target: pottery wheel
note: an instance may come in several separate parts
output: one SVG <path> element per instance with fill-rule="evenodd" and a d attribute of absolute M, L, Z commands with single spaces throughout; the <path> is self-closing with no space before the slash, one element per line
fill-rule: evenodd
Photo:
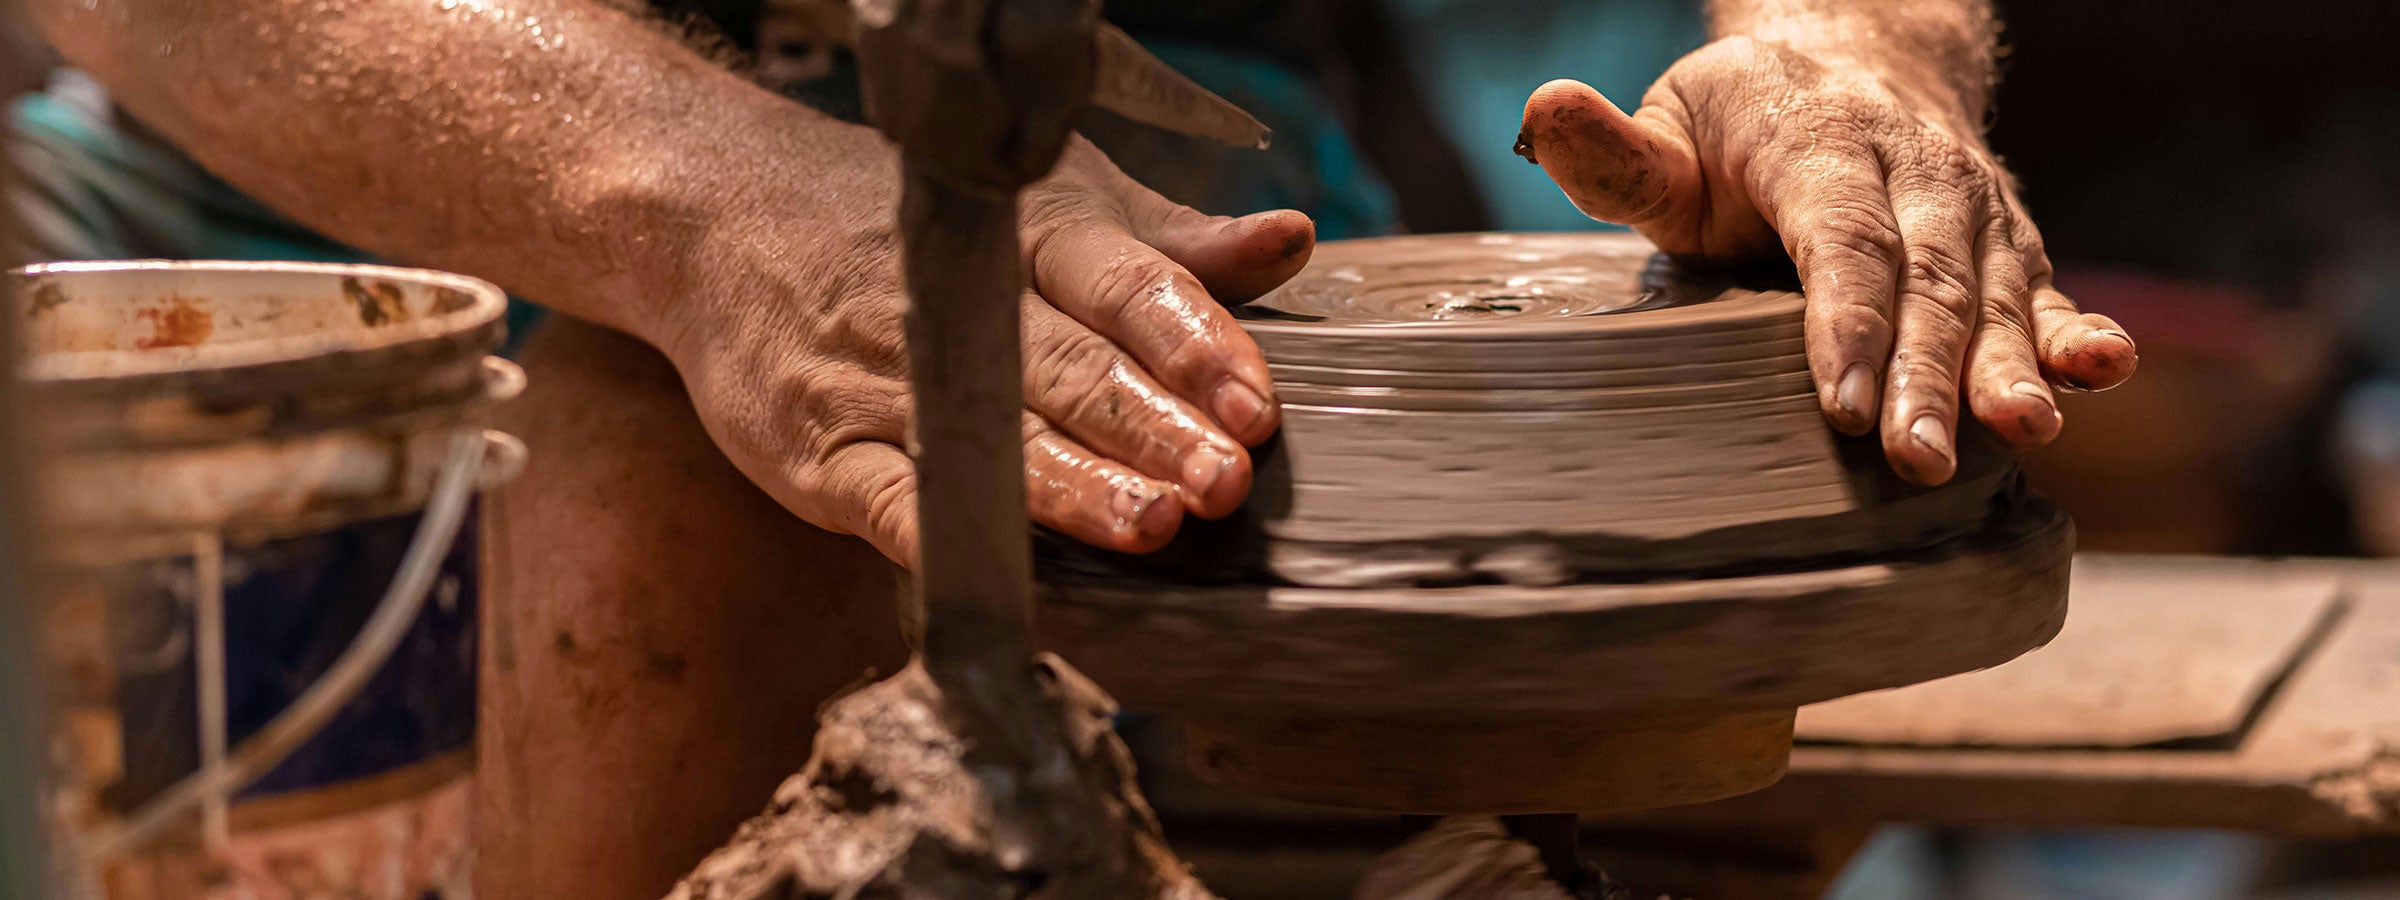
<path fill-rule="evenodd" d="M 1130 558 L 1044 540 L 1040 625 L 1046 641 L 1126 703 L 1184 715 L 1196 771 L 1219 782 L 1289 799 L 1410 812 L 1572 812 L 1696 802 L 1761 788 L 1782 774 L 1798 705 L 1999 664 L 2047 641 L 2063 619 L 2071 527 L 2054 506 L 2023 491 L 2012 456 L 1978 429 L 1962 433 L 1959 474 L 1940 488 L 1911 487 L 1890 474 L 1876 440 L 1840 437 L 1822 422 L 1803 354 L 1801 297 L 1786 284 L 1675 271 L 1636 235 L 1426 235 L 1325 244 L 1294 281 L 1242 312 L 1274 371 L 1286 418 L 1278 440 L 1261 449 L 1251 503 L 1227 521 L 1191 524 L 1165 552 Z"/>

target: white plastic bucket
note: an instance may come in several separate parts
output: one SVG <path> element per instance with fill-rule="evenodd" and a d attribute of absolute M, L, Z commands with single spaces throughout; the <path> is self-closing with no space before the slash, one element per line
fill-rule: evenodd
<path fill-rule="evenodd" d="M 69 896 L 131 900 L 340 896 L 402 900 L 469 897 L 477 586 L 472 497 L 522 466 L 523 445 L 481 425 L 486 408 L 522 390 L 520 370 L 488 354 L 501 342 L 505 295 L 484 281 L 428 271 L 328 263 L 139 262 L 49 264 L 16 272 L 25 353 L 20 367 L 36 448 L 37 556 L 47 563 L 36 620 L 52 738 L 48 808 Z"/>

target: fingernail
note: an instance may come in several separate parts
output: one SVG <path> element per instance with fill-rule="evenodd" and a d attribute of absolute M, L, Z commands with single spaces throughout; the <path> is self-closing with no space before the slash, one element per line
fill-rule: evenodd
<path fill-rule="evenodd" d="M 1170 495 L 1161 494 L 1158 499 L 1147 505 L 1142 516 L 1137 522 L 1137 533 L 1148 535 L 1165 533 L 1173 530 L 1182 513 L 1181 505 Z"/>
<path fill-rule="evenodd" d="M 2079 353 L 2093 349 L 2091 345 L 2105 339 L 2112 339 L 2123 344 L 2127 350 L 2138 355 L 2138 349 L 2130 336 L 2118 330 L 2106 328 L 2093 329 L 2077 349 Z"/>
<path fill-rule="evenodd" d="M 1131 488 L 1119 490 L 1111 503 L 1118 520 L 1118 530 L 1140 534 L 1154 532 L 1168 526 L 1176 512 L 1170 503 L 1163 502 L 1167 496 L 1163 493 Z"/>
<path fill-rule="evenodd" d="M 1951 434 L 1938 416 L 1932 413 L 1919 414 L 1912 422 L 1907 432 L 1916 442 L 1938 454 L 1947 464 L 1953 455 Z"/>
<path fill-rule="evenodd" d="M 1836 385 L 1835 400 L 1837 408 L 1854 423 L 1871 421 L 1875 397 L 1875 381 L 1872 368 L 1865 363 L 1853 363 L 1841 377 Z"/>
<path fill-rule="evenodd" d="M 1204 506 L 1207 499 L 1232 465 L 1235 457 L 1210 444 L 1202 444 L 1187 455 L 1182 462 L 1183 485 L 1189 491 L 1196 506 Z"/>
<path fill-rule="evenodd" d="M 2050 411 L 2050 415 L 2059 415 L 2059 405 L 2050 394 L 2050 386 L 2028 382 L 2018 382 L 2009 385 L 2009 394 L 2015 394 L 2031 401 L 2040 401 L 2043 407 Z"/>
<path fill-rule="evenodd" d="M 1249 436 L 1268 407 L 1266 399 L 1260 393 L 1236 380 L 1227 378 L 1214 392 L 1211 402 L 1212 411 L 1220 424 L 1237 435 Z"/>
<path fill-rule="evenodd" d="M 2057 408 L 2053 395 L 2046 386 L 2030 381 L 2020 381 L 2011 385 L 2010 392 L 2037 402 L 2053 426 L 2063 423 L 2063 413 Z M 2035 423 L 2025 423 L 2029 431 L 2038 430 L 2032 427 Z"/>

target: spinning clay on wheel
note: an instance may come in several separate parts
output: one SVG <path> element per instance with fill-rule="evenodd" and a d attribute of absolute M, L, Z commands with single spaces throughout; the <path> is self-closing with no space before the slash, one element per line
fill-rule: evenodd
<path fill-rule="evenodd" d="M 1331 243 L 1290 284 L 1243 310 L 1247 326 L 1270 360 L 1286 413 L 1280 441 L 1262 450 L 1251 503 L 1229 523 L 1205 524 L 1156 559 L 1119 558 L 1114 564 L 1187 578 L 1270 577 L 1303 585 L 1345 587 L 1485 581 L 1543 585 L 1586 575 L 1621 578 L 1856 555 L 1932 543 L 1971 531 L 2015 474 L 2000 445 L 1969 425 L 1957 474 L 1938 489 L 1912 487 L 1891 474 L 1873 440 L 1844 438 L 1822 424 L 1803 356 L 1799 294 L 1680 274 L 1632 234 L 1423 236 Z"/>
<path fill-rule="evenodd" d="M 1910 486 L 1891 473 L 1874 439 L 1841 437 L 1822 420 L 1804 357 L 1801 296 L 1776 284 L 1680 272 L 1632 234 L 1414 236 L 1325 244 L 1293 282 L 1241 311 L 1272 366 L 1285 411 L 1282 435 L 1261 451 L 1251 502 L 1224 522 L 1196 523 L 1160 554 L 1122 557 L 1045 541 L 1040 626 L 1053 646 L 1125 702 L 1185 715 L 1197 772 L 1220 782 L 1293 799 L 1414 812 L 1545 812 L 1692 802 L 1757 789 L 1781 775 L 1797 705 L 1998 664 L 2048 640 L 2062 619 L 2071 529 L 2057 509 L 2024 491 L 2011 455 L 1972 425 L 1962 434 L 1958 473 L 1939 487 Z"/>

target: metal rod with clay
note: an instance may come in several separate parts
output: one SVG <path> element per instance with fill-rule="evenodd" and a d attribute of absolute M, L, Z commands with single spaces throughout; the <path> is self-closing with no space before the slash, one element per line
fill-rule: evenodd
<path fill-rule="evenodd" d="M 1114 702 L 1060 660 L 1033 654 L 1029 620 L 1032 573 L 1021 438 L 1019 191 L 1054 166 L 1092 92 L 1097 7 L 1088 0 L 896 0 L 859 4 L 859 49 L 868 115 L 903 151 L 901 222 L 921 556 L 916 585 L 925 621 L 919 658 L 899 675 L 829 706 L 809 768 L 779 791 L 774 805 L 677 887 L 677 898 L 736 898 L 841 895 L 880 885 L 927 897 L 1202 898 L 1209 896 L 1169 853 L 1133 783 L 1129 756 L 1109 728 Z"/>

